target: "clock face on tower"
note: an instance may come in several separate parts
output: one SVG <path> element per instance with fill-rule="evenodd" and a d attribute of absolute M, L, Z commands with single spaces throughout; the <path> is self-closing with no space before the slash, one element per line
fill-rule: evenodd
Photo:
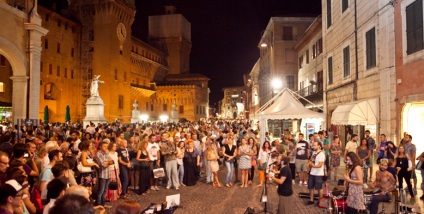
<path fill-rule="evenodd" d="M 119 41 L 123 42 L 125 40 L 126 36 L 126 29 L 124 24 L 123 23 L 119 23 L 117 26 L 117 36 L 119 40 Z"/>

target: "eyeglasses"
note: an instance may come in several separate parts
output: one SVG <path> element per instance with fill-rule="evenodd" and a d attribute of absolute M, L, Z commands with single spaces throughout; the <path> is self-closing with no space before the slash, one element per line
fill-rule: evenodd
<path fill-rule="evenodd" d="M 23 197 L 23 193 L 19 194 L 18 194 L 14 197 L 17 198 L 15 197 L 19 198 L 22 198 Z"/>
<path fill-rule="evenodd" d="M 9 165 L 9 162 L 6 162 L 0 161 L 0 163 L 7 165 Z"/>

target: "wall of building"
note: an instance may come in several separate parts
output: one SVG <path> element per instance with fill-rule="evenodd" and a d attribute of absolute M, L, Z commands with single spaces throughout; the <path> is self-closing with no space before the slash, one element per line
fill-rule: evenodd
<path fill-rule="evenodd" d="M 396 133 L 399 139 L 403 136 L 403 132 L 408 132 L 412 135 L 414 140 L 420 133 L 420 127 L 422 127 L 422 112 L 421 116 L 413 118 L 408 117 L 410 105 L 418 105 L 424 102 L 424 87 L 423 83 L 424 79 L 423 71 L 424 67 L 424 62 L 423 58 L 424 54 L 424 50 L 419 50 L 416 52 L 411 54 L 407 54 L 406 17 L 406 8 L 416 2 L 415 0 L 403 0 L 401 1 L 396 1 L 394 10 L 396 55 L 395 59 L 396 69 L 396 76 L 395 78 L 397 82 L 396 87 L 396 119 L 398 128 Z M 416 140 L 412 141 L 420 148 L 420 144 Z M 417 126 L 418 130 L 410 130 Z M 421 153 L 421 149 L 418 150 L 417 154 Z"/>
<path fill-rule="evenodd" d="M 78 118 L 81 118 L 80 112 L 81 98 L 79 94 L 81 86 L 80 76 L 82 72 L 80 68 L 80 46 L 79 37 L 80 29 L 77 23 L 40 6 L 38 10 L 39 15 L 43 19 L 42 26 L 47 29 L 49 29 L 49 33 L 42 39 L 42 52 L 40 68 L 41 79 L 40 84 L 40 97 L 39 118 L 44 118 L 44 108 L 48 105 L 49 111 L 50 121 L 65 121 L 66 106 L 69 105 L 72 120 L 74 121 Z"/>
<path fill-rule="evenodd" d="M 355 7 L 354 2 L 350 1 L 347 9 L 342 13 L 342 8 L 341 1 L 331 1 L 331 14 L 332 22 L 331 26 L 327 26 L 327 0 L 322 1 L 323 14 L 322 16 L 323 20 L 324 74 L 324 80 L 326 84 L 325 106 L 327 115 L 327 125 L 330 125 L 332 111 L 339 105 L 353 102 L 357 100 L 364 100 L 377 97 L 380 101 L 379 106 L 380 128 L 377 132 L 384 133 L 392 138 L 395 131 L 395 110 L 394 101 L 395 97 L 394 70 L 394 51 L 393 7 L 385 0 L 373 1 L 357 0 L 357 47 L 358 59 L 355 55 L 356 46 L 355 41 Z M 375 28 L 376 60 L 376 65 L 371 67 L 367 68 L 366 63 L 366 33 L 373 28 Z M 350 75 L 344 77 L 343 70 L 344 63 L 343 56 L 343 49 L 349 46 L 350 71 Z M 333 83 L 329 83 L 328 70 L 328 59 L 330 56 L 333 60 Z M 356 81 L 356 70 L 358 77 Z"/>

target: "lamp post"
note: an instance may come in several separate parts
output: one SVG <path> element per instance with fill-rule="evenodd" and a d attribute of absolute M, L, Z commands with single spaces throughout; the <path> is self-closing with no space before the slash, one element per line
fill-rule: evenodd
<path fill-rule="evenodd" d="M 272 97 L 282 89 L 283 84 L 281 80 L 282 79 L 277 78 L 273 78 L 271 81 L 272 95 Z"/>

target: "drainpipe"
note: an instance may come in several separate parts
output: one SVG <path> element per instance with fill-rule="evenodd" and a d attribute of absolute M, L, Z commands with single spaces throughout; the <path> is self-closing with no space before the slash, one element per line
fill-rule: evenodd
<path fill-rule="evenodd" d="M 354 0 L 354 24 L 355 46 L 355 74 L 354 87 L 353 98 L 355 102 L 358 98 L 357 99 L 358 91 L 357 84 L 359 71 L 358 64 L 358 41 L 357 16 L 357 0 Z"/>
<path fill-rule="evenodd" d="M 28 78 L 27 81 L 27 94 L 26 101 L 27 99 L 26 106 L 26 110 L 27 108 L 26 114 L 26 118 L 29 119 L 29 115 L 30 107 L 29 109 L 30 95 L 30 73 L 31 63 L 30 44 L 30 38 L 31 34 L 30 30 L 27 30 L 27 54 L 28 58 L 27 67 L 27 74 Z M 32 4 L 32 8 L 28 11 L 28 23 L 31 23 L 31 16 L 36 6 L 36 0 L 32 0 L 33 6 Z"/>

